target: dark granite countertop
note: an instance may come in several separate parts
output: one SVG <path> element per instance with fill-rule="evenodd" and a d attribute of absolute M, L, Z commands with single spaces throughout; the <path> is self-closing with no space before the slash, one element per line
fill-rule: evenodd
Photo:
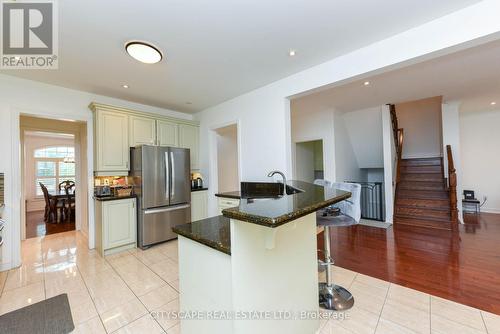
<path fill-rule="evenodd" d="M 209 189 L 205 187 L 203 188 L 191 188 L 191 192 L 204 191 Z"/>
<path fill-rule="evenodd" d="M 223 216 L 218 216 L 176 226 L 172 230 L 176 233 L 190 239 L 227 254 L 231 256 L 230 226 L 230 219 Z"/>
<path fill-rule="evenodd" d="M 224 192 L 215 194 L 216 197 L 228 198 L 235 199 L 241 199 L 241 192 L 239 191 L 232 191 L 230 192 Z"/>
<path fill-rule="evenodd" d="M 229 208 L 222 211 L 225 217 L 273 228 L 280 226 L 287 223 L 335 203 L 339 202 L 350 197 L 351 193 L 336 189 L 331 189 L 301 181 L 290 181 L 286 184 L 304 192 L 276 198 L 266 199 L 249 199 L 241 198 L 239 207 Z"/>
<path fill-rule="evenodd" d="M 134 194 L 127 196 L 108 196 L 98 197 L 94 196 L 94 200 L 99 201 L 109 201 L 127 199 L 131 198 L 135 198 L 138 197 Z"/>

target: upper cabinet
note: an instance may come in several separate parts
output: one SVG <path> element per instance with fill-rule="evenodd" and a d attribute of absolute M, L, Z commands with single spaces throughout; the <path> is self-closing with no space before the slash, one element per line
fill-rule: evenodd
<path fill-rule="evenodd" d="M 98 111 L 95 120 L 95 136 L 94 140 L 95 150 L 95 170 L 101 172 L 124 171 L 128 171 L 129 167 L 128 123 L 128 115 L 117 112 L 106 110 Z"/>
<path fill-rule="evenodd" d="M 157 123 L 157 133 L 158 145 L 164 146 L 168 146 L 177 147 L 179 144 L 179 135 L 178 131 L 179 125 L 173 122 L 158 120 Z"/>
<path fill-rule="evenodd" d="M 199 127 L 191 125 L 181 124 L 179 127 L 179 147 L 191 149 L 190 150 L 191 169 L 196 170 L 200 168 L 199 165 Z"/>
<path fill-rule="evenodd" d="M 149 118 L 134 116 L 130 116 L 129 121 L 129 137 L 130 147 L 141 145 L 156 145 L 156 120 Z"/>
<path fill-rule="evenodd" d="M 191 152 L 191 169 L 199 169 L 199 127 L 197 122 L 193 121 L 172 118 L 159 115 L 139 112 L 127 109 L 94 103 L 89 106 L 94 113 L 94 175 L 127 175 L 129 170 L 130 147 L 141 145 L 157 145 L 189 148 Z"/>

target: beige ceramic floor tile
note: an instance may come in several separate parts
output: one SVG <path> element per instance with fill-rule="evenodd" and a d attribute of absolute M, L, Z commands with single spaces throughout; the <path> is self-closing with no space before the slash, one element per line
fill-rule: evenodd
<path fill-rule="evenodd" d="M 129 250 L 130 253 L 134 255 L 143 263 L 149 266 L 156 263 L 160 262 L 166 259 L 167 257 L 164 253 L 162 249 L 155 247 L 146 250 L 142 250 L 139 248 Z"/>
<path fill-rule="evenodd" d="M 43 282 L 40 282 L 32 284 L 12 290 L 7 291 L 2 294 L 0 298 L 0 314 L 2 314 L 36 303 L 45 299 L 44 284 Z"/>
<path fill-rule="evenodd" d="M 4 287 L 4 291 L 6 291 L 14 289 L 38 282 L 43 281 L 44 277 L 44 269 L 43 265 L 39 264 L 25 264 L 20 267 L 8 271 L 7 279 L 6 279 Z"/>
<path fill-rule="evenodd" d="M 431 299 L 431 314 L 446 318 L 452 321 L 454 321 L 466 326 L 467 326 L 483 331 L 485 331 L 484 323 L 479 310 L 460 304 L 447 300 L 438 297 L 432 296 Z"/>
<path fill-rule="evenodd" d="M 178 320 L 170 314 L 173 312 L 179 312 L 179 301 L 180 300 L 176 299 L 154 310 L 151 314 L 161 326 L 165 330 L 167 331 L 173 327 L 179 324 L 179 320 Z"/>
<path fill-rule="evenodd" d="M 159 325 L 152 317 L 152 316 L 148 314 L 123 327 L 113 334 L 135 334 L 140 333 L 155 334 L 159 334 L 164 333 L 163 329 Z"/>
<path fill-rule="evenodd" d="M 169 329 L 166 333 L 169 334 L 181 334 L 181 328 L 180 324 L 178 324 L 174 326 Z"/>
<path fill-rule="evenodd" d="M 349 310 L 344 312 L 345 316 L 345 319 L 331 320 L 329 322 L 334 322 L 334 325 L 338 325 L 354 333 L 359 334 L 363 334 L 374 333 L 377 325 L 379 316 L 376 314 L 354 306 L 353 308 Z"/>
<path fill-rule="evenodd" d="M 149 311 L 151 311 L 175 299 L 179 299 L 179 294 L 177 291 L 167 284 L 154 290 L 140 297 L 139 298 Z"/>
<path fill-rule="evenodd" d="M 385 300 L 387 293 L 387 289 L 383 288 L 376 287 L 370 286 L 355 280 L 349 288 L 349 290 L 352 294 L 354 298 L 355 304 L 358 307 L 379 315 L 384 305 Z"/>
<path fill-rule="evenodd" d="M 393 323 L 403 326 L 417 333 L 426 334 L 430 332 L 430 315 L 429 311 L 424 311 L 421 309 L 414 308 L 403 303 L 396 299 L 387 299 L 384 306 L 381 316 L 381 318 L 392 322 Z"/>
<path fill-rule="evenodd" d="M 78 269 L 75 263 L 71 262 L 59 262 L 61 263 L 56 263 L 49 265 L 45 265 L 44 270 L 44 279 L 47 280 L 60 279 L 64 279 L 73 277 L 80 276 Z"/>
<path fill-rule="evenodd" d="M 171 259 L 176 262 L 178 262 L 178 240 L 172 240 L 157 246 L 161 251 L 164 254 Z"/>
<path fill-rule="evenodd" d="M 407 288 L 396 284 L 391 284 L 388 292 L 387 299 L 393 301 L 398 302 L 403 304 L 414 308 L 419 309 L 425 312 L 430 312 L 430 295 L 420 292 L 416 290 Z"/>
<path fill-rule="evenodd" d="M 159 276 L 164 280 L 169 283 L 173 281 L 178 280 L 178 264 L 174 261 L 170 259 L 166 259 L 151 266 L 150 268 Z"/>
<path fill-rule="evenodd" d="M 78 325 L 75 325 L 75 330 L 71 333 L 76 334 L 106 334 L 106 332 L 99 317 L 95 317 L 85 322 Z"/>
<path fill-rule="evenodd" d="M 431 333 L 434 334 L 484 334 L 487 332 L 470 327 L 464 325 L 446 318 L 432 314 L 431 317 Z"/>
<path fill-rule="evenodd" d="M 380 317 L 379 322 L 375 333 L 378 334 L 417 334 L 417 332 L 415 332 L 409 329 L 397 324 L 381 318 Z"/>
<path fill-rule="evenodd" d="M 113 266 L 120 276 L 134 293 L 138 296 L 143 295 L 165 284 L 165 283 L 162 279 L 139 260 L 135 259 L 134 261 L 129 261 L 125 263 L 121 264 L 114 264 Z"/>
<path fill-rule="evenodd" d="M 328 321 L 321 329 L 319 332 L 321 334 L 352 334 L 355 333 L 351 331 L 342 327 L 337 323 L 339 322 L 332 321 Z"/>
<path fill-rule="evenodd" d="M 0 294 L 2 290 L 3 292 L 3 289 L 5 284 L 6 278 L 7 280 L 8 271 L 2 271 L 4 272 L 0 272 Z"/>
<path fill-rule="evenodd" d="M 113 308 L 101 314 L 101 318 L 105 328 L 108 333 L 114 332 L 116 330 L 138 319 L 147 313 L 147 311 L 140 301 L 136 299 L 121 305 Z"/>
<path fill-rule="evenodd" d="M 178 292 L 180 291 L 179 288 L 179 280 L 178 279 L 167 283 L 171 286 Z"/>
<path fill-rule="evenodd" d="M 357 274 L 355 280 L 356 281 L 363 283 L 370 286 L 382 289 L 388 289 L 390 284 L 389 282 L 381 280 L 376 278 L 361 274 Z"/>
<path fill-rule="evenodd" d="M 500 334 L 500 315 L 498 315 L 483 311 L 481 311 L 482 316 L 489 334 Z"/>

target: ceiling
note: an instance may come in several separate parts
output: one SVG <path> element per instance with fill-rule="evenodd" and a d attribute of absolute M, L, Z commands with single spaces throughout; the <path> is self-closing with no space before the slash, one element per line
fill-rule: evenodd
<path fill-rule="evenodd" d="M 59 1 L 59 70 L 10 70 L 3 73 L 89 92 L 186 112 L 196 112 L 292 74 L 437 18 L 472 4 L 480 0 L 420 0 L 416 1 L 386 0 L 373 1 L 359 0 L 314 1 L 298 0 L 251 0 L 235 1 L 227 0 L 209 1 L 199 0 L 133 1 L 129 0 L 115 1 L 86 0 L 82 1 Z M 133 39 L 149 41 L 161 49 L 167 57 L 161 63 L 150 65 L 139 63 L 124 53 L 124 43 Z M 289 49 L 296 49 L 296 57 L 288 57 Z M 131 88 L 121 88 L 125 84 Z"/>
<path fill-rule="evenodd" d="M 333 108 L 346 112 L 378 106 L 390 103 L 399 103 L 437 96 L 443 96 L 444 102 L 460 101 L 460 112 L 481 111 L 491 109 L 497 109 L 500 104 L 500 54 L 500 41 L 490 43 L 410 66 L 360 80 L 341 86 L 325 90 L 298 98 L 292 103 L 311 103 L 320 108 Z M 496 107 L 489 104 L 493 101 L 497 102 Z M 369 81 L 370 85 L 364 86 L 364 81 Z"/>

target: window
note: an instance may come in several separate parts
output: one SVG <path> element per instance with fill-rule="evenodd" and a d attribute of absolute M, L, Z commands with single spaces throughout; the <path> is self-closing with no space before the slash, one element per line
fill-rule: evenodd
<path fill-rule="evenodd" d="M 34 154 L 35 166 L 35 182 L 36 196 L 43 196 L 43 193 L 39 184 L 40 183 L 44 184 L 50 192 L 56 191 L 60 182 L 68 180 L 75 181 L 75 167 L 74 158 L 75 156 L 74 147 L 68 147 L 63 146 L 59 147 L 47 147 L 35 150 Z"/>

